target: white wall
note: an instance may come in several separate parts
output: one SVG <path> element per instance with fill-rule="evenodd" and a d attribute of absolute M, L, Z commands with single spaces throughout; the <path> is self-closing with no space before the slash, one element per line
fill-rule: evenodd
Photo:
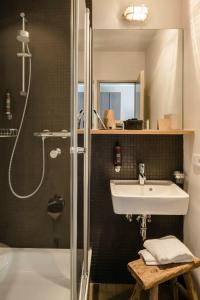
<path fill-rule="evenodd" d="M 200 0 L 183 0 L 183 18 L 185 29 L 185 58 L 184 81 L 184 122 L 185 128 L 195 129 L 195 138 L 185 138 L 184 146 L 185 154 L 184 160 L 185 168 L 185 172 L 187 176 L 187 184 L 190 197 L 189 213 L 185 219 L 184 229 L 185 241 L 194 253 L 195 255 L 200 256 L 200 170 L 192 166 L 192 153 L 200 153 L 200 29 Z M 200 288 L 200 270 L 196 270 L 196 278 Z"/>
<path fill-rule="evenodd" d="M 150 128 L 155 129 L 157 128 L 157 121 L 165 116 L 165 114 L 176 114 L 179 121 L 178 128 L 182 128 L 182 54 L 182 31 L 172 29 L 170 30 L 161 30 L 157 32 L 146 52 L 146 78 L 147 82 L 146 93 L 147 99 L 150 103 Z"/>
<path fill-rule="evenodd" d="M 150 12 L 149 16 L 148 21 L 142 28 L 182 28 L 181 15 L 181 8 L 180 10 L 182 0 L 135 0 L 134 3 L 145 3 L 148 5 Z M 135 26 L 124 21 L 122 17 L 122 14 L 125 9 L 132 2 L 129 0 L 93 0 L 93 23 L 94 29 L 108 29 L 131 28 L 138 27 L 140 26 Z"/>
<path fill-rule="evenodd" d="M 128 84 L 124 85 L 118 85 L 113 84 L 112 87 L 112 92 L 116 92 L 120 93 L 121 100 L 120 119 L 121 120 L 125 121 L 125 120 L 133 118 L 135 114 L 135 109 L 133 100 L 135 96 L 135 86 L 131 84 L 129 86 Z M 101 91 L 109 93 L 111 91 L 110 89 L 111 85 L 109 83 L 109 86 L 105 85 L 101 89 Z"/>
<path fill-rule="evenodd" d="M 130 80 L 134 81 L 138 78 L 140 71 L 145 69 L 145 54 L 142 52 L 107 52 L 95 51 L 93 59 L 94 59 L 94 67 L 93 74 L 95 80 L 111 80 L 115 81 L 119 80 Z"/>

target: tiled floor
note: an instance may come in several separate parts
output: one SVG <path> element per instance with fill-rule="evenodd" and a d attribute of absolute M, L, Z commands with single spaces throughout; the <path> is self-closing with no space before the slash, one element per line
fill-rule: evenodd
<path fill-rule="evenodd" d="M 91 284 L 90 287 L 89 300 L 129 300 L 132 292 L 133 290 L 133 285 L 124 285 L 104 284 Z M 159 292 L 159 300 L 172 300 L 172 296 L 170 293 L 169 287 L 166 285 L 162 285 Z M 149 300 L 149 297 L 148 292 L 142 294 L 141 300 Z M 180 296 L 178 300 L 185 300 L 185 297 Z"/>

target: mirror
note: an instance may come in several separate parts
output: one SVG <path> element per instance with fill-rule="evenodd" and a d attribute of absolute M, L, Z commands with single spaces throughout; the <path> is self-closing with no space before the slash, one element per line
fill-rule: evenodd
<path fill-rule="evenodd" d="M 142 128 L 158 129 L 182 129 L 182 77 L 183 43 L 183 31 L 179 29 L 158 29 L 154 30 L 148 29 L 122 29 L 118 30 L 93 30 L 93 81 L 94 89 L 93 106 L 103 120 L 110 118 L 118 122 L 126 121 L 130 119 L 136 119 L 142 121 Z M 92 121 L 95 128 L 101 127 L 96 118 Z M 115 128 L 115 124 L 111 122 L 110 128 Z M 129 126 L 132 122 L 125 122 Z M 105 116 L 105 111 L 109 116 Z"/>

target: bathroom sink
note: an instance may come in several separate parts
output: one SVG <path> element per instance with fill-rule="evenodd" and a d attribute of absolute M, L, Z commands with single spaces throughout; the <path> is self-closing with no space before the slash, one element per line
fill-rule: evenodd
<path fill-rule="evenodd" d="M 138 214 L 161 215 L 184 215 L 187 213 L 189 200 L 189 195 L 171 181 L 158 181 L 160 180 L 152 181 L 146 181 L 144 185 L 139 185 L 138 181 L 130 180 L 111 180 L 110 183 L 112 199 L 113 209 L 116 214 L 133 214 L 138 215 Z"/>

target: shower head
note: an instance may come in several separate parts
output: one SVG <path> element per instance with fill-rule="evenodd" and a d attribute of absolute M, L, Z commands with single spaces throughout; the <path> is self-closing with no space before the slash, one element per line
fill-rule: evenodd
<path fill-rule="evenodd" d="M 24 30 L 19 30 L 16 38 L 17 38 L 18 41 L 24 43 L 29 43 L 30 39 L 29 32 Z"/>

